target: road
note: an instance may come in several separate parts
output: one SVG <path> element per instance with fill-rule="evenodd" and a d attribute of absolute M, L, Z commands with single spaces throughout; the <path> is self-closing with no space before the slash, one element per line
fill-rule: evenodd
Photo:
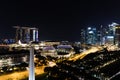
<path fill-rule="evenodd" d="M 9 74 L 0 76 L 0 80 L 19 80 L 23 79 L 28 78 L 29 72 L 27 69 L 26 71 L 16 72 Z M 40 66 L 42 67 L 36 67 L 35 70 L 35 74 L 36 76 L 44 73 L 44 70 L 45 66 Z"/>
<path fill-rule="evenodd" d="M 89 54 L 94 53 L 101 50 L 103 48 L 99 47 L 93 47 L 89 49 L 85 51 L 84 51 L 78 55 L 75 56 L 69 59 L 70 60 L 76 61 L 78 59 L 82 59 Z"/>

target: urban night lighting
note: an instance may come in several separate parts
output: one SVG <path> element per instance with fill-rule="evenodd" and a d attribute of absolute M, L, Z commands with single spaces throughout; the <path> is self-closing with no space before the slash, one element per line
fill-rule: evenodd
<path fill-rule="evenodd" d="M 80 0 L 76 1 L 72 0 L 66 1 L 67 0 L 61 1 L 62 0 L 49 1 L 51 0 L 46 1 L 42 0 L 36 1 L 29 0 L 29 1 L 23 0 L 25 1 L 14 1 L 8 0 L 6 1 L 2 0 L 0 3 L 0 80 L 119 80 L 120 78 L 120 20 L 120 10 L 119 12 L 120 5 L 120 0 L 108 0 L 110 1 L 102 0 L 96 0 L 92 1 L 88 0 Z"/>

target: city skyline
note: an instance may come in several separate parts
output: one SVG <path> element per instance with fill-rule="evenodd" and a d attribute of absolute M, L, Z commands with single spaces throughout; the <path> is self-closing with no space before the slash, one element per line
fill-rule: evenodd
<path fill-rule="evenodd" d="M 1 25 L 0 34 L 1 38 L 14 38 L 15 36 L 15 29 L 12 28 L 12 26 L 16 26 L 16 25 L 24 27 L 27 26 L 31 27 L 35 27 L 39 28 L 39 36 L 40 40 L 62 40 L 79 41 L 80 39 L 80 31 L 82 28 L 91 26 L 95 27 L 99 27 L 102 25 L 107 25 L 112 22 L 120 23 L 120 12 L 118 11 L 120 6 L 119 7 L 119 2 L 118 0 L 114 1 L 113 0 L 109 1 L 101 1 L 103 0 L 97 1 L 93 0 L 91 1 L 87 0 L 81 1 L 74 1 L 70 0 L 68 1 L 35 1 L 11 1 L 2 1 L 0 7 L 1 11 L 0 16 L 0 27 Z"/>

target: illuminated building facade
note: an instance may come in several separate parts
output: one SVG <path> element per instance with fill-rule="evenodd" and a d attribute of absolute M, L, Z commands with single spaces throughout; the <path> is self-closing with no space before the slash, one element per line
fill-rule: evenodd
<path fill-rule="evenodd" d="M 94 27 L 89 27 L 86 29 L 82 29 L 81 32 L 81 43 L 84 44 L 96 44 L 98 41 L 98 35 L 97 37 L 98 34 L 97 29 Z"/>
<path fill-rule="evenodd" d="M 107 44 L 114 44 L 114 36 L 113 32 L 114 34 L 113 30 L 113 26 L 112 28 L 109 24 L 109 26 L 103 27 L 101 29 L 101 36 L 102 34 L 101 39 L 101 43 L 102 45 Z"/>
<path fill-rule="evenodd" d="M 120 25 L 116 23 L 112 22 L 114 23 L 110 24 L 106 27 L 102 27 L 100 33 L 101 31 L 101 42 L 104 46 L 104 44 L 108 44 L 115 45 L 119 47 L 120 45 Z"/>
<path fill-rule="evenodd" d="M 109 27 L 108 32 L 109 30 L 108 34 L 109 32 L 108 36 L 112 36 L 110 37 L 113 38 L 113 44 L 117 46 L 120 46 L 120 25 L 116 23 L 113 23 L 109 25 Z"/>
<path fill-rule="evenodd" d="M 38 41 L 38 29 L 34 28 L 33 31 L 33 41 Z"/>
<path fill-rule="evenodd" d="M 82 29 L 81 31 L 81 35 L 80 39 L 82 44 L 85 44 L 86 42 L 86 30 Z"/>
<path fill-rule="evenodd" d="M 120 26 L 116 26 L 115 29 L 115 40 L 114 38 L 115 41 L 115 45 L 120 46 Z"/>
<path fill-rule="evenodd" d="M 15 29 L 16 27 L 16 38 L 15 39 L 17 43 L 20 39 L 23 43 L 24 42 L 30 43 L 28 42 L 33 41 L 38 42 L 38 28 L 36 28 L 24 27 L 14 26 Z"/>
<path fill-rule="evenodd" d="M 87 44 L 96 44 L 97 42 L 97 33 L 96 28 L 88 27 L 87 29 L 87 33 L 86 36 L 87 34 L 86 39 Z"/>
<path fill-rule="evenodd" d="M 82 29 L 81 32 L 81 43 L 84 44 L 82 43 L 87 44 L 101 44 L 99 45 L 109 44 L 113 45 L 120 46 L 120 25 L 116 23 L 113 23 L 107 26 L 102 27 L 104 26 L 102 26 L 98 29 L 94 27 L 89 27 L 86 29 Z"/>

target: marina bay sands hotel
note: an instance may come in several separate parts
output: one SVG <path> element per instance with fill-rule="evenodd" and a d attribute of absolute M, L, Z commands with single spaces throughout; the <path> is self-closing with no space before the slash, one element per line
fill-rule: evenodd
<path fill-rule="evenodd" d="M 37 42 L 38 40 L 38 28 L 32 27 L 34 28 L 27 27 L 13 26 L 13 28 L 16 28 L 16 34 L 15 39 L 17 43 L 19 39 L 20 41 L 28 43 L 28 42 L 33 41 Z"/>

